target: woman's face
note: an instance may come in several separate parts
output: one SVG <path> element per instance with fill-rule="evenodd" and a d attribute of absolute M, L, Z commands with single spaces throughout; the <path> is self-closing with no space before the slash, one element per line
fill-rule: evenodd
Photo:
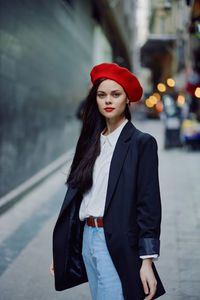
<path fill-rule="evenodd" d="M 109 79 L 105 79 L 107 80 L 102 81 L 99 86 L 97 90 L 97 94 L 96 97 L 98 108 L 100 112 L 104 117 L 109 119 L 112 118 L 118 119 L 124 117 L 124 113 L 125 109 L 127 103 L 129 103 L 129 100 L 122 86 L 115 81 Z"/>

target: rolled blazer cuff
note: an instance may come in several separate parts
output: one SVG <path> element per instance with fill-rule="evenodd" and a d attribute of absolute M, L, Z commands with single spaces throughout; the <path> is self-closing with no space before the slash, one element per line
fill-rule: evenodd
<path fill-rule="evenodd" d="M 159 257 L 160 253 L 160 240 L 155 238 L 140 238 L 139 241 L 139 256 L 147 255 L 158 254 Z"/>

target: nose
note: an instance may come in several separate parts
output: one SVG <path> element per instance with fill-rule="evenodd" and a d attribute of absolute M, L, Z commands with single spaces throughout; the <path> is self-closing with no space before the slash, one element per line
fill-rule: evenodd
<path fill-rule="evenodd" d="M 112 103 L 111 95 L 107 95 L 106 99 L 105 100 L 106 104 L 111 103 Z"/>

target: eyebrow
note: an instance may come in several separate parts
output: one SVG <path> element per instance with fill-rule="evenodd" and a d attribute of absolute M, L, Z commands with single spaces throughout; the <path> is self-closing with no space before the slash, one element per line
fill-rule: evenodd
<path fill-rule="evenodd" d="M 119 90 L 112 90 L 114 91 L 110 91 L 113 92 L 122 92 Z M 100 90 L 96 92 L 103 92 L 104 93 L 106 91 L 102 91 Z"/>

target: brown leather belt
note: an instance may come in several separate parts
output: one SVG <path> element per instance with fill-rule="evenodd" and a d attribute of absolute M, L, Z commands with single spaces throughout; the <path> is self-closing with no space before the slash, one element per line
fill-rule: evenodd
<path fill-rule="evenodd" d="M 94 227 L 96 226 L 95 223 L 95 218 L 91 217 L 87 218 L 86 221 L 87 225 Z M 99 227 L 103 227 L 103 218 L 96 218 L 98 228 Z"/>

